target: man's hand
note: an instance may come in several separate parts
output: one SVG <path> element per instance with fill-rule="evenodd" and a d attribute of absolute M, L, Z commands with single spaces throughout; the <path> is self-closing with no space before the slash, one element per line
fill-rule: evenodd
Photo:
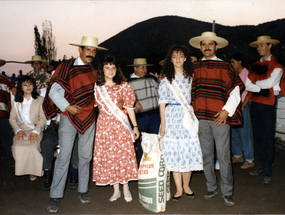
<path fill-rule="evenodd" d="M 27 134 L 23 131 L 21 130 L 20 129 L 14 137 L 14 140 L 21 140 L 22 139 L 23 140 L 26 135 Z"/>
<path fill-rule="evenodd" d="M 32 132 L 29 137 L 28 139 L 30 142 L 31 143 L 36 143 L 40 141 L 40 139 L 39 139 L 37 134 Z"/>
<path fill-rule="evenodd" d="M 136 110 L 140 110 L 138 111 L 143 110 L 143 106 L 138 102 L 136 102 L 135 105 Z"/>
<path fill-rule="evenodd" d="M 222 122 L 224 126 L 226 123 L 226 122 L 229 112 L 225 110 L 222 110 L 218 112 L 218 113 L 214 116 L 218 118 L 214 121 L 215 123 L 215 124 L 219 126 Z"/>
<path fill-rule="evenodd" d="M 119 99 L 117 102 L 117 106 L 121 109 L 123 109 L 124 102 L 123 99 Z"/>
<path fill-rule="evenodd" d="M 82 108 L 76 105 L 70 105 L 66 108 L 66 112 L 67 110 L 70 114 L 75 115 L 80 113 Z"/>
<path fill-rule="evenodd" d="M 11 89 L 10 91 L 14 97 L 16 93 L 16 88 L 15 87 Z"/>

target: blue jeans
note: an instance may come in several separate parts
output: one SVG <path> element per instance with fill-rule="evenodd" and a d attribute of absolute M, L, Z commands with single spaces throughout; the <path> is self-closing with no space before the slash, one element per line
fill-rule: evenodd
<path fill-rule="evenodd" d="M 151 133 L 154 134 L 158 134 L 160 125 L 160 115 L 158 114 L 154 114 L 149 116 L 138 118 L 137 117 L 137 121 L 139 128 L 140 133 L 143 132 Z M 138 163 L 139 165 L 143 152 L 141 145 L 141 134 L 140 137 L 136 142 L 138 149 L 137 155 Z"/>
<path fill-rule="evenodd" d="M 232 128 L 231 131 L 231 150 L 233 154 L 233 156 L 238 157 L 242 157 L 240 156 L 244 155 L 244 159 L 249 162 L 252 162 L 254 159 L 254 145 L 253 140 L 252 127 L 250 113 L 250 103 L 249 103 L 244 107 L 246 108 L 242 111 L 243 119 L 243 126 L 238 128 Z"/>

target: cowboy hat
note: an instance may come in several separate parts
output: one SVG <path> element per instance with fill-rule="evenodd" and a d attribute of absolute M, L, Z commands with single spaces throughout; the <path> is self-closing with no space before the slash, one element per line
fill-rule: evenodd
<path fill-rule="evenodd" d="M 90 36 L 83 36 L 81 42 L 81 44 L 68 43 L 70 44 L 68 45 L 79 46 L 88 46 L 93 47 L 99 50 L 108 50 L 108 49 L 101 47 L 98 46 L 98 38 Z"/>
<path fill-rule="evenodd" d="M 153 66 L 153 64 L 147 64 L 146 58 L 135 58 L 132 65 L 126 65 L 129 66 Z"/>
<path fill-rule="evenodd" d="M 47 60 L 42 60 L 43 65 L 47 65 L 48 67 L 48 71 L 50 71 L 54 69 L 54 67 L 53 66 L 49 64 Z"/>
<path fill-rule="evenodd" d="M 265 43 L 269 43 L 273 45 L 276 45 L 280 43 L 280 41 L 276 39 L 271 39 L 271 36 L 259 36 L 258 38 L 257 36 L 257 41 L 252 42 L 248 45 L 251 47 L 257 48 L 258 46 L 258 44 Z"/>
<path fill-rule="evenodd" d="M 32 56 L 32 57 L 31 61 L 27 61 L 24 63 L 31 63 L 37 61 L 43 62 L 42 61 L 42 60 L 41 56 L 37 55 L 36 55 Z"/>
<path fill-rule="evenodd" d="M 194 47 L 200 49 L 200 42 L 204 40 L 211 40 L 215 41 L 218 45 L 218 48 L 222 48 L 227 46 L 228 45 L 228 41 L 225 39 L 221 37 L 215 36 L 217 35 L 213 32 L 203 32 L 201 35 L 201 36 L 194 37 L 189 40 L 189 44 Z"/>
<path fill-rule="evenodd" d="M 0 60 L 0 67 L 6 64 L 6 61 L 1 59 Z"/>

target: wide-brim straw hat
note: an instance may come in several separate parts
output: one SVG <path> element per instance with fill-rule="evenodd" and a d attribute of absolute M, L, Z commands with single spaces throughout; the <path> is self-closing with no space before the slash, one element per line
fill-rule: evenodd
<path fill-rule="evenodd" d="M 48 65 L 48 71 L 50 71 L 54 69 L 54 67 L 53 66 L 49 64 L 47 60 L 44 60 L 42 61 L 43 65 Z"/>
<path fill-rule="evenodd" d="M 38 55 L 34 55 L 34 57 L 33 55 L 31 61 L 27 61 L 24 63 L 30 63 L 38 61 L 43 62 L 42 58 L 40 58 L 42 57 Z"/>
<path fill-rule="evenodd" d="M 248 45 L 251 47 L 257 48 L 258 46 L 258 44 L 265 43 L 269 43 L 273 45 L 276 45 L 280 43 L 280 41 L 276 39 L 272 39 L 271 36 L 259 36 L 258 38 L 257 36 L 257 41 L 252 42 Z"/>
<path fill-rule="evenodd" d="M 0 60 L 0 67 L 6 64 L 6 61 L 1 59 Z"/>
<path fill-rule="evenodd" d="M 133 64 L 129 65 L 126 66 L 153 66 L 153 64 L 147 64 L 147 62 L 146 58 L 135 58 L 133 62 Z"/>
<path fill-rule="evenodd" d="M 215 36 L 217 35 L 213 32 L 203 32 L 201 35 L 201 36 L 194 37 L 189 40 L 189 44 L 194 47 L 198 49 L 200 49 L 200 42 L 204 40 L 211 40 L 215 41 L 218 45 L 218 48 L 222 48 L 227 46 L 228 45 L 228 41 L 225 39 L 221 37 Z"/>
<path fill-rule="evenodd" d="M 90 36 L 83 36 L 81 42 L 81 44 L 69 43 L 69 45 L 78 46 L 88 46 L 93 47 L 99 50 L 108 50 L 108 49 L 101 47 L 98 46 L 98 38 Z"/>

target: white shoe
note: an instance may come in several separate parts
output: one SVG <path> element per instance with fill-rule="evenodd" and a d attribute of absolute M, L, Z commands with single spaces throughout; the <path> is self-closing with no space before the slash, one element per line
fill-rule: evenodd
<path fill-rule="evenodd" d="M 220 168 L 219 163 L 216 163 L 215 166 L 215 170 L 220 170 Z"/>
<path fill-rule="evenodd" d="M 117 197 L 113 197 L 113 195 L 109 200 L 109 202 L 113 202 L 117 200 L 117 199 L 121 197 L 121 191 Z"/>
<path fill-rule="evenodd" d="M 131 197 L 124 197 L 125 201 L 127 202 L 131 202 L 132 200 L 132 196 L 129 190 L 130 196 Z"/>
<path fill-rule="evenodd" d="M 132 200 L 132 196 L 128 198 L 126 197 L 124 197 L 125 201 L 127 202 L 131 202 Z"/>

